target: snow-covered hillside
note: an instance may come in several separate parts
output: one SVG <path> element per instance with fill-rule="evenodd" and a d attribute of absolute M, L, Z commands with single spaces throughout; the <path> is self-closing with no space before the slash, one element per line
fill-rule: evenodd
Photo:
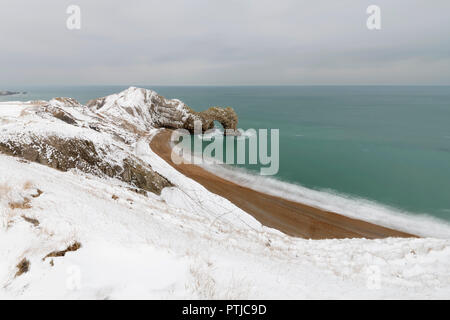
<path fill-rule="evenodd" d="M 132 107 L 141 108 L 141 103 L 130 104 L 126 123 L 118 120 L 122 115 L 118 101 L 119 97 L 125 101 L 139 101 L 133 95 L 134 88 L 106 99 L 111 107 L 104 110 L 83 106 L 70 99 L 56 99 L 49 102 L 15 103 L 0 103 L 0 144 L 4 150 L 0 157 L 0 298 L 77 298 L 100 299 L 135 298 L 430 298 L 450 298 L 450 240 L 432 239 L 396 239 L 370 240 L 358 239 L 313 241 L 293 238 L 260 225 L 257 221 L 225 199 L 211 193 L 194 181 L 182 175 L 157 156 L 149 147 L 149 142 L 158 129 L 145 127 L 139 112 Z M 96 145 L 91 154 L 68 160 L 71 155 L 57 145 L 44 148 L 35 141 L 54 143 L 49 137 L 57 137 L 66 141 L 82 141 Z M 29 153 L 13 156 L 15 150 L 32 146 Z M 132 159 L 130 174 L 123 175 L 127 159 Z M 160 179 L 157 187 L 139 180 Z M 33 149 L 38 157 L 31 156 Z"/>

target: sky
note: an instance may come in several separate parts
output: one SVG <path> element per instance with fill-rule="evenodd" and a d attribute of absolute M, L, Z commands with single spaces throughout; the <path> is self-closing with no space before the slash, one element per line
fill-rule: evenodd
<path fill-rule="evenodd" d="M 8 86 L 33 85 L 115 84 L 126 85 L 142 84 L 165 85 L 318 85 L 375 84 L 450 85 L 450 0 L 339 0 L 276 0 L 164 0 L 131 0 L 125 1 L 93 0 L 2 0 L 0 14 L 0 90 L 7 90 Z M 369 15 L 365 12 L 369 5 L 378 5 L 381 10 L 381 30 L 369 30 L 365 24 Z M 70 15 L 65 12 L 69 5 L 78 5 L 81 10 L 81 30 L 69 30 L 65 24 Z"/>

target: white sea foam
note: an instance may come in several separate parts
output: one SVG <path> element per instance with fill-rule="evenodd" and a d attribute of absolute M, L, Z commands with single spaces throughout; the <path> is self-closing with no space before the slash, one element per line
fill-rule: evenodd
<path fill-rule="evenodd" d="M 183 157 L 186 163 L 193 162 L 199 164 L 208 171 L 218 176 L 241 185 L 245 186 L 254 190 L 336 213 L 349 217 L 369 222 L 424 237 L 432 237 L 446 239 L 450 239 L 450 223 L 432 216 L 425 213 L 421 214 L 413 213 L 365 199 L 339 193 L 333 190 L 316 190 L 305 187 L 301 185 L 280 180 L 273 177 L 261 176 L 242 168 L 233 167 L 222 163 L 215 159 L 208 159 L 196 154 L 185 154 L 184 152 Z M 212 134 L 216 135 L 224 133 L 219 130 L 212 132 Z M 197 161 L 193 161 L 196 157 Z"/>
<path fill-rule="evenodd" d="M 352 197 L 329 190 L 316 191 L 297 184 L 289 183 L 273 178 L 266 177 L 253 174 L 246 170 L 241 168 L 237 168 L 224 165 L 216 165 L 206 164 L 202 166 L 207 170 L 225 179 L 229 180 L 257 191 L 276 196 L 329 211 L 335 212 L 349 217 L 358 219 L 402 231 L 425 237 L 432 237 L 450 239 L 450 223 L 425 214 L 413 214 L 364 199 Z"/>
<path fill-rule="evenodd" d="M 208 129 L 207 133 L 203 133 L 198 135 L 195 135 L 196 138 L 203 140 L 209 141 L 213 138 L 217 138 L 221 137 L 221 138 L 225 137 L 224 134 L 224 130 L 219 128 L 214 128 L 209 130 Z M 239 129 L 237 130 L 241 133 L 240 134 L 239 136 L 233 136 L 234 138 L 239 139 L 244 139 L 252 137 L 254 137 L 258 133 L 254 130 L 247 130 Z"/>
<path fill-rule="evenodd" d="M 202 140 L 210 141 L 213 137 L 215 138 L 224 136 L 223 132 L 224 131 L 217 128 L 215 128 L 208 131 L 209 132 L 199 135 L 197 135 L 194 137 L 199 138 Z"/>

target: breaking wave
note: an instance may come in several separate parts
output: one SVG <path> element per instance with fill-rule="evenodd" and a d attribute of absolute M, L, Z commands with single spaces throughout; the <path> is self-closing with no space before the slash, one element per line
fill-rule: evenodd
<path fill-rule="evenodd" d="M 329 190 L 315 190 L 307 188 L 298 184 L 288 183 L 272 177 L 262 176 L 254 174 L 244 169 L 221 164 L 205 164 L 201 167 L 220 177 L 257 191 L 315 207 L 325 210 L 335 212 L 353 218 L 369 222 L 424 237 L 432 237 L 450 239 L 450 223 L 425 214 L 419 214 L 409 213 L 396 208 L 387 206 L 368 200 L 360 198 L 352 197 Z"/>

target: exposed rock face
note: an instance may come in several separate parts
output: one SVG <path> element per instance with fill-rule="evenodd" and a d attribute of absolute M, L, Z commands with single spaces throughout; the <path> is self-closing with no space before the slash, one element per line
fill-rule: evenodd
<path fill-rule="evenodd" d="M 26 141 L 15 140 L 5 141 L 0 141 L 0 149 L 3 153 L 23 158 L 29 161 L 40 163 L 62 171 L 66 171 L 70 169 L 75 168 L 88 173 L 98 174 L 107 169 L 103 167 L 102 160 L 94 145 L 91 141 L 78 139 L 65 139 L 55 136 L 44 137 L 32 136 Z"/>
<path fill-rule="evenodd" d="M 123 161 L 123 170 L 121 170 L 120 175 L 121 180 L 126 182 L 140 189 L 158 194 L 159 195 L 164 188 L 173 186 L 173 184 L 164 177 L 153 171 L 149 165 L 135 158 L 128 158 Z"/>
<path fill-rule="evenodd" d="M 225 130 L 225 134 L 235 134 L 235 135 L 239 134 L 237 130 L 238 117 L 234 110 L 230 107 L 223 108 L 217 107 L 212 107 L 204 111 L 196 114 L 202 119 L 202 123 L 205 123 L 206 130 L 214 128 L 214 121 L 220 122 Z"/>
<path fill-rule="evenodd" d="M 151 167 L 132 155 L 124 159 L 122 163 L 114 164 L 106 160 L 111 151 L 103 147 L 96 147 L 92 141 L 75 138 L 66 139 L 56 136 L 42 137 L 34 136 L 26 141 L 14 140 L 5 142 L 0 140 L 0 152 L 11 155 L 20 157 L 30 161 L 35 162 L 63 171 L 67 171 L 71 169 L 77 169 L 83 172 L 100 176 L 104 175 L 121 180 L 139 189 L 155 193 L 160 194 L 163 188 L 173 186 L 168 180 L 151 169 Z"/>

